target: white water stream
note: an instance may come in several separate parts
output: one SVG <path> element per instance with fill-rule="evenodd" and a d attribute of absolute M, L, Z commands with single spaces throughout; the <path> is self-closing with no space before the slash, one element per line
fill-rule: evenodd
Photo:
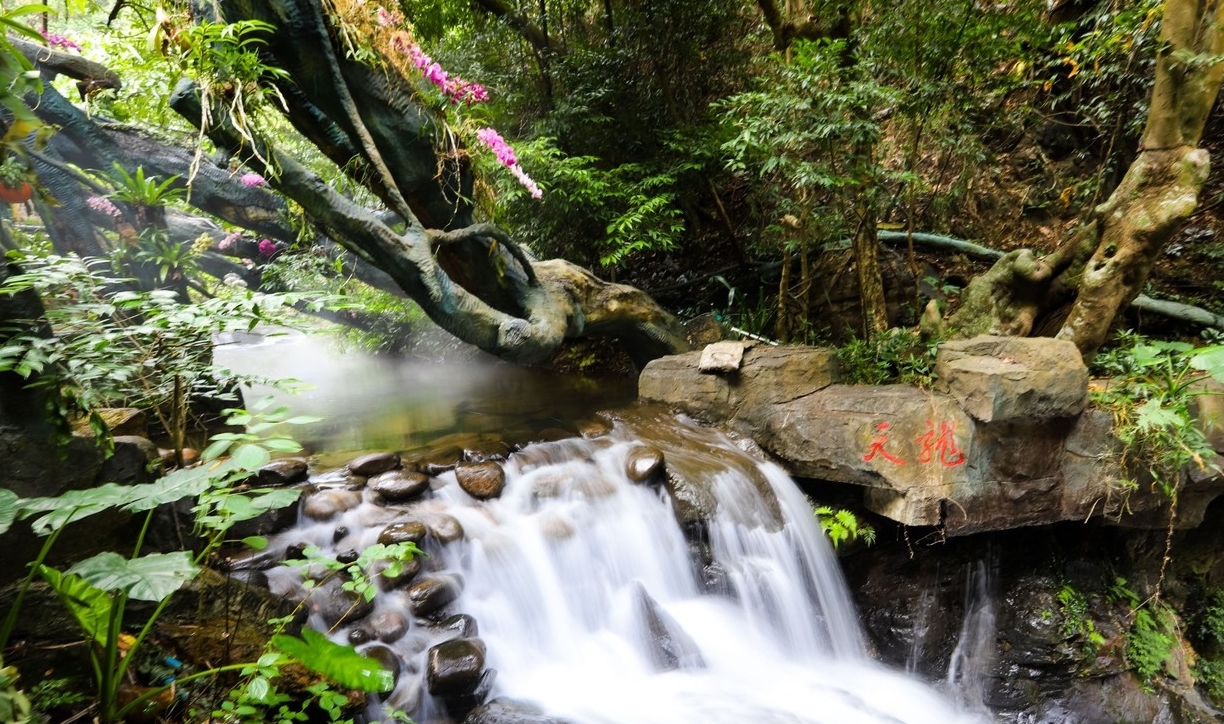
<path fill-rule="evenodd" d="M 632 483 L 624 473 L 630 450 L 641 445 L 636 433 L 619 424 L 609 436 L 532 445 L 505 462 L 507 485 L 499 498 L 482 502 L 467 496 L 450 471 L 435 477 L 426 500 L 406 506 L 378 506 L 368 490 L 359 505 L 326 522 L 309 522 L 281 535 L 280 543 L 309 540 L 332 552 L 372 545 L 387 522 L 445 513 L 461 522 L 464 538 L 443 546 L 428 538 L 426 570 L 459 576 L 464 591 L 446 610 L 473 615 L 487 649 L 487 666 L 497 672 L 491 695 L 528 702 L 556 717 L 580 724 L 946 724 L 988 721 L 985 714 L 965 712 L 932 688 L 903 673 L 888 670 L 867 659 L 854 612 L 836 562 L 804 496 L 778 467 L 752 459 L 721 434 L 678 421 L 671 442 L 659 445 L 670 464 L 711 457 L 730 464 L 695 468 L 718 499 L 718 510 L 708 522 L 704 549 L 684 536 L 663 486 Z M 441 704 L 422 692 L 426 650 L 448 634 L 414 620 L 408 633 L 391 644 L 404 663 L 397 687 L 386 699 L 408 710 L 418 724 L 450 721 Z M 651 630 L 652 615 L 674 634 L 669 667 Z M 373 615 L 393 609 L 407 612 L 407 600 L 399 590 L 380 594 Z M 297 585 L 297 571 L 269 571 L 273 590 L 292 591 Z M 331 544 L 339 525 L 351 531 L 338 544 Z M 342 642 L 347 628 L 332 632 Z"/>

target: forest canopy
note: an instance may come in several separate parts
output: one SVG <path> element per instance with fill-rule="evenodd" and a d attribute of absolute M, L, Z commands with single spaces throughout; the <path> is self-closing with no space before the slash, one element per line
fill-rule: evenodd
<path fill-rule="evenodd" d="M 581 337 L 616 337 L 636 364 L 689 346 L 679 320 L 712 311 L 729 327 L 782 342 L 876 336 L 891 326 L 913 326 L 926 306 L 926 333 L 940 337 L 987 333 L 1064 336 L 1089 357 L 1104 343 L 1176 237 L 1182 260 L 1216 258 L 1214 215 L 1197 213 L 1199 194 L 1210 180 L 1211 113 L 1222 72 L 1215 5 L 1184 0 L 1129 4 L 1078 2 L 703 2 L 360 2 L 348 0 L 229 0 L 212 4 L 21 6 L 5 14 L 4 183 L 33 194 L 18 213 L 41 224 L 6 233 L 6 248 L 36 248 L 43 232 L 55 253 L 112 259 L 115 276 L 142 289 L 169 289 L 185 304 L 217 294 L 225 277 L 260 290 L 379 288 L 393 295 L 350 318 L 374 328 L 393 324 L 403 300 L 458 338 L 510 360 L 540 363 Z M 1217 288 L 1173 263 L 1174 299 L 1218 313 Z M 989 269 L 957 252 L 965 248 L 1003 256 Z"/>

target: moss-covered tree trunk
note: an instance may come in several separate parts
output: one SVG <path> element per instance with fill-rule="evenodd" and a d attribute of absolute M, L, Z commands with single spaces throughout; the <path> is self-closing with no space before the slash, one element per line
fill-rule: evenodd
<path fill-rule="evenodd" d="M 1075 235 L 1055 253 L 1041 259 L 1026 249 L 1008 254 L 968 286 L 961 308 L 948 320 L 948 330 L 957 337 L 985 333 L 1017 335 L 1052 334 L 1075 343 L 1085 358 L 1091 358 L 1104 342 L 1118 314 L 1139 294 L 1161 250 L 1195 208 L 1209 169 L 1208 152 L 1198 146 L 1224 76 L 1224 41 L 1219 0 L 1166 0 L 1164 8 L 1155 80 L 1140 152 L 1109 199 L 1091 212 Z"/>

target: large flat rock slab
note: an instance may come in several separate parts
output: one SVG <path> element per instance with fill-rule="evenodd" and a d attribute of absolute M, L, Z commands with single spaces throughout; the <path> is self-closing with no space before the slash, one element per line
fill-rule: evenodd
<path fill-rule="evenodd" d="M 984 422 L 1025 420 L 1073 417 L 1083 411 L 1087 404 L 1088 372 L 1075 345 L 1069 341 L 1050 338 L 1031 338 L 979 336 L 972 339 L 942 343 L 939 347 L 935 369 L 935 390 L 952 396 L 972 416 Z"/>
<path fill-rule="evenodd" d="M 906 386 L 853 386 L 836 384 L 836 358 L 833 350 L 746 345 L 738 368 L 703 373 L 699 366 L 701 351 L 650 362 L 639 378 L 639 396 L 644 400 L 664 403 L 702 420 L 726 425 L 750 437 L 800 477 L 862 486 L 867 508 L 906 525 L 939 526 L 952 535 L 1106 516 L 1124 525 L 1160 527 L 1167 524 L 1167 501 L 1143 488 L 1127 493 L 1120 483 L 1127 477 L 1109 413 L 1086 409 L 1088 374 L 1074 345 L 1056 340 L 980 337 L 942 345 L 937 360 L 938 382 L 932 390 Z M 1180 498 L 1178 518 L 1181 525 L 1191 525 L 1224 489 L 1218 474 L 1193 476 Z"/>

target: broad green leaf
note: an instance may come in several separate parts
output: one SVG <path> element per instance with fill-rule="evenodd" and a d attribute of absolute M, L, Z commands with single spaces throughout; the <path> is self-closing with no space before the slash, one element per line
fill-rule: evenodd
<path fill-rule="evenodd" d="M 311 424 L 322 421 L 322 417 L 312 416 L 295 416 L 289 418 L 284 421 L 285 424 L 298 425 L 307 424 Z"/>
<path fill-rule="evenodd" d="M 28 499 L 21 504 L 21 518 L 28 518 L 45 512 L 33 521 L 32 528 L 37 535 L 45 535 L 72 522 L 112 508 L 119 508 L 132 512 L 140 512 L 187 497 L 198 496 L 213 486 L 214 482 L 223 478 L 233 471 L 234 465 L 224 463 L 216 466 L 202 466 L 175 471 L 151 483 L 136 485 L 124 485 L 108 483 L 92 488 L 68 491 L 56 497 Z"/>
<path fill-rule="evenodd" d="M 113 552 L 105 552 L 78 562 L 68 569 L 68 573 L 77 575 L 92 585 L 104 590 L 119 590 L 132 599 L 159 602 L 176 591 L 199 573 L 199 569 L 192 561 L 190 555 L 185 550 L 166 554 L 152 554 L 131 560 Z"/>
<path fill-rule="evenodd" d="M 132 488 L 138 486 L 125 486 L 114 483 L 107 483 L 90 489 L 68 491 L 56 497 L 33 498 L 23 501 L 20 514 L 23 519 L 33 517 L 41 513 L 32 523 L 32 529 L 37 535 L 44 536 L 70 523 L 109 509 L 116 508 L 132 501 Z"/>
<path fill-rule="evenodd" d="M 270 704 L 269 695 L 272 691 L 272 686 L 270 680 L 262 676 L 257 676 L 250 681 L 247 686 L 246 693 L 247 698 L 252 701 L 263 704 Z"/>
<path fill-rule="evenodd" d="M 5 533 L 9 529 L 16 518 L 19 508 L 18 503 L 19 497 L 12 491 L 4 488 L 0 488 L 0 534 Z"/>
<path fill-rule="evenodd" d="M 1176 412 L 1162 406 L 1160 400 L 1154 398 L 1147 401 L 1135 410 L 1135 426 L 1142 431 L 1158 427 L 1175 427 L 1185 424 L 1186 420 Z"/>
<path fill-rule="evenodd" d="M 43 565 L 39 567 L 39 573 L 56 593 L 77 621 L 86 637 L 93 639 L 103 646 L 107 645 L 108 628 L 113 602 L 110 594 L 103 590 L 92 585 L 77 575 L 61 572 Z"/>
<path fill-rule="evenodd" d="M 295 453 L 302 450 L 302 446 L 295 441 L 285 438 L 271 438 L 264 441 L 263 444 L 266 449 L 273 452 L 288 453 Z"/>
<path fill-rule="evenodd" d="M 255 471 L 267 464 L 270 460 L 270 455 L 267 450 L 258 445 L 252 444 L 244 444 L 237 447 L 233 452 L 231 456 L 231 461 L 240 468 L 250 471 Z"/>
<path fill-rule="evenodd" d="M 252 549 L 257 551 L 261 551 L 267 548 L 269 542 L 267 538 L 263 536 L 251 536 L 241 539 L 242 543 Z"/>
<path fill-rule="evenodd" d="M 1197 349 L 1189 353 L 1189 363 L 1192 368 L 1203 371 L 1219 382 L 1224 383 L 1224 345 L 1216 345 Z"/>
<path fill-rule="evenodd" d="M 369 692 L 388 692 L 394 685 L 394 678 L 391 672 L 383 668 L 376 660 L 357 653 L 352 647 L 334 643 L 318 632 L 311 630 L 303 630 L 301 639 L 284 634 L 273 637 L 272 644 L 306 667 L 333 680 L 340 685 Z"/>
<path fill-rule="evenodd" d="M 213 441 L 201 452 L 201 459 L 205 461 L 213 460 L 221 456 L 229 449 L 232 444 L 232 440 L 224 439 L 218 439 L 214 436 Z"/>

